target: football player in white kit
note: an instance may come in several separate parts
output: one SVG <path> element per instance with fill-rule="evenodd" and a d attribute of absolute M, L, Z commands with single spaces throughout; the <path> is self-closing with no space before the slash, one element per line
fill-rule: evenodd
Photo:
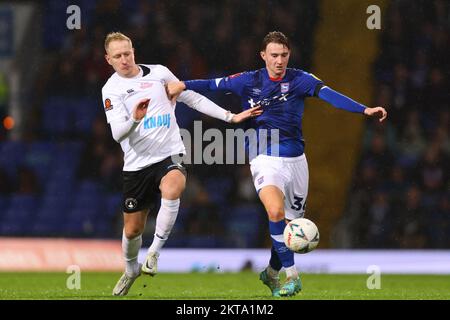
<path fill-rule="evenodd" d="M 105 41 L 106 60 L 116 71 L 108 80 L 102 89 L 102 95 L 107 121 L 110 124 L 113 138 L 120 144 L 124 154 L 123 181 L 123 207 L 124 227 L 122 239 L 122 248 L 126 266 L 125 271 L 113 290 L 113 295 L 121 296 L 126 295 L 137 277 L 142 273 L 154 276 L 157 271 L 157 263 L 159 252 L 168 238 L 176 219 L 180 203 L 180 197 L 185 187 L 186 179 L 186 172 L 182 164 L 174 162 L 171 157 L 186 153 L 175 117 L 175 103 L 168 99 L 165 86 L 166 82 L 179 80 L 163 65 L 150 65 L 136 64 L 131 40 L 122 33 L 115 32 L 107 35 Z M 257 107 L 235 115 L 221 108 L 206 98 L 192 91 L 186 91 L 176 99 L 205 114 L 228 122 L 237 123 L 262 113 Z M 161 194 L 160 207 L 156 220 L 155 235 L 144 264 L 138 263 L 138 255 L 142 242 L 142 236 L 149 210 L 154 209 Z"/>

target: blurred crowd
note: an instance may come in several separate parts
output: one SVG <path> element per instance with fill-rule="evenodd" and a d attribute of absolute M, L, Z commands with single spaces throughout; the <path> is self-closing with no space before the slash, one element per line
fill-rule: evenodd
<path fill-rule="evenodd" d="M 121 189 L 122 151 L 112 137 L 102 108 L 101 89 L 113 70 L 104 60 L 104 37 L 110 31 L 121 31 L 132 38 L 138 63 L 166 65 L 180 80 L 214 77 L 264 67 L 259 55 L 260 42 L 267 32 L 280 29 L 291 38 L 293 53 L 289 65 L 308 70 L 311 66 L 314 30 L 318 17 L 318 4 L 316 0 L 300 1 L 291 0 L 279 1 L 201 1 L 81 0 L 77 1 L 43 1 L 41 11 L 44 18 L 43 42 L 46 54 L 29 109 L 23 137 L 20 141 L 8 141 L 7 135 L 0 135 L 0 203 L 5 210 L 0 219 L 0 235 L 113 237 L 121 236 Z M 343 219 L 349 232 L 347 247 L 403 248 L 450 248 L 449 175 L 449 65 L 449 1 L 392 1 L 384 17 L 380 54 L 374 65 L 375 92 L 374 105 L 388 106 L 389 118 L 386 123 L 369 122 L 364 136 L 362 152 Z M 267 225 L 264 211 L 257 198 L 247 165 L 226 166 L 188 165 L 188 183 L 174 231 L 167 245 L 175 247 L 258 247 L 267 245 Z M 179 104 L 176 113 L 179 126 L 192 131 L 193 121 L 202 120 L 203 131 L 209 128 L 227 129 L 231 125 L 204 116 Z M 82 12 L 82 29 L 65 30 L 66 9 L 69 4 L 78 4 Z M 235 112 L 239 111 L 239 99 L 230 95 L 208 95 L 218 104 Z M 150 235 L 154 226 L 150 218 L 146 231 Z"/>
<path fill-rule="evenodd" d="M 132 38 L 137 63 L 164 64 L 180 79 L 216 77 L 263 67 L 259 54 L 262 39 L 268 31 L 279 29 L 290 36 L 294 53 L 291 62 L 298 67 L 308 68 L 311 58 L 312 42 L 317 15 L 317 3 L 313 0 L 299 2 L 294 0 L 278 1 L 178 1 L 108 0 L 78 1 L 44 1 L 41 11 L 44 17 L 43 43 L 46 51 L 47 62 L 41 67 L 23 141 L 4 145 L 2 151 L 8 152 L 8 158 L 23 148 L 28 155 L 21 165 L 3 172 L 11 181 L 2 192 L 12 194 L 0 233 L 8 235 L 52 235 L 59 236 L 120 237 L 122 225 L 120 207 L 122 161 L 123 157 L 120 147 L 112 138 L 102 107 L 101 88 L 114 70 L 104 61 L 104 37 L 110 31 L 120 31 Z M 264 209 L 260 204 L 253 186 L 248 165 L 225 166 L 213 165 L 188 166 L 188 182 L 175 228 L 167 245 L 177 247 L 260 247 L 265 245 L 267 228 Z M 176 112 L 178 126 L 192 131 L 193 121 L 202 120 L 202 129 L 215 128 L 222 130 L 233 126 L 218 120 L 209 118 L 179 103 Z M 16 208 L 14 203 L 24 202 L 23 196 L 29 197 L 29 206 L 36 205 L 39 209 L 27 219 L 34 221 L 41 219 L 43 211 L 50 212 L 40 226 L 29 229 L 17 229 L 15 220 L 11 217 L 11 226 L 7 223 Z M 80 6 L 82 28 L 78 30 L 65 30 L 66 8 L 70 3 Z M 39 179 L 45 174 L 35 160 L 52 151 L 62 155 L 56 168 L 53 163 L 45 163 L 52 168 L 49 176 Z M 237 112 L 241 103 L 236 97 L 218 95 L 209 97 L 224 108 Z M 150 218 L 146 232 L 152 233 L 154 219 Z M 63 158 L 68 149 L 75 159 Z M 41 147 L 31 150 L 29 146 L 40 143 Z M 152 237 L 148 236 L 143 239 L 150 241 Z"/>
<path fill-rule="evenodd" d="M 426 1 L 402 1 L 392 1 L 384 18 L 385 24 L 380 40 L 381 52 L 374 65 L 375 91 L 374 105 L 388 106 L 389 120 L 381 124 L 376 121 L 369 123 L 365 131 L 362 154 L 354 175 L 354 181 L 348 200 L 348 210 L 343 218 L 347 223 L 352 238 L 349 244 L 355 247 L 394 248 L 450 248 L 450 184 L 449 175 L 450 139 L 449 135 L 450 117 L 450 93 L 449 89 L 450 61 L 450 3 L 444 0 Z"/>

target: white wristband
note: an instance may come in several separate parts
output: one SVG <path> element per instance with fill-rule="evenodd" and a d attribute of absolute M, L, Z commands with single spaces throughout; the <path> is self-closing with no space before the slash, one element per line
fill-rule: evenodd
<path fill-rule="evenodd" d="M 229 111 L 228 110 L 225 117 L 225 121 L 229 123 L 230 123 L 235 114 L 234 114 Z"/>
<path fill-rule="evenodd" d="M 133 115 L 131 115 L 130 120 L 135 123 L 138 124 L 140 123 L 142 119 L 140 120 L 136 120 Z"/>

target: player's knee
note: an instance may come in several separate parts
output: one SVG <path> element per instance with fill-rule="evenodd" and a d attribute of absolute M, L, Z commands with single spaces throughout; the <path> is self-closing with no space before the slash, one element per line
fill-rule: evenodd
<path fill-rule="evenodd" d="M 171 179 L 166 179 L 162 182 L 160 186 L 161 194 L 164 199 L 167 199 L 172 200 L 180 198 L 185 188 L 185 184 L 186 182 L 184 176 L 182 177 L 171 177 Z"/>
<path fill-rule="evenodd" d="M 161 187 L 161 194 L 164 199 L 173 200 L 180 198 L 182 193 L 184 190 L 184 185 L 169 185 L 167 186 Z"/>
<path fill-rule="evenodd" d="M 143 233 L 143 229 L 138 226 L 134 226 L 130 227 L 126 227 L 125 230 L 125 237 L 128 239 L 133 239 L 139 236 Z"/>
<path fill-rule="evenodd" d="M 284 207 L 276 205 L 271 205 L 267 207 L 266 206 L 266 210 L 270 221 L 279 221 L 284 219 L 285 217 Z"/>

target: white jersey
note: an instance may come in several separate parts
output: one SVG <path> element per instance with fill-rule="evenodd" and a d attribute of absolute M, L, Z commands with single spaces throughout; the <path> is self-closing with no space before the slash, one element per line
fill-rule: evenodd
<path fill-rule="evenodd" d="M 185 154 L 185 148 L 181 138 L 175 115 L 175 107 L 167 97 L 165 89 L 165 83 L 178 80 L 167 68 L 161 65 L 139 65 L 141 70 L 137 76 L 132 78 L 124 78 L 115 73 L 110 77 L 102 89 L 102 95 L 107 121 L 110 125 L 113 121 L 126 121 L 130 119 L 134 108 L 138 101 L 145 98 L 150 99 L 146 115 L 130 134 L 119 143 L 124 153 L 124 171 L 137 171 L 156 163 L 172 155 Z"/>

